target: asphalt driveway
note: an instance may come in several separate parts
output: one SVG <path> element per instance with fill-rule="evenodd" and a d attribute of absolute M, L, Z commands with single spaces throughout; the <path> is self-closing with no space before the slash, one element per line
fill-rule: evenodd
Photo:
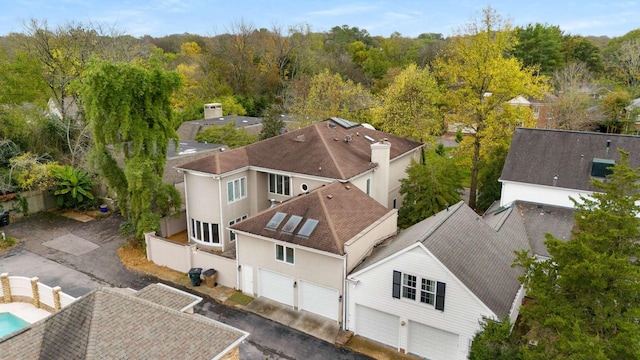
<path fill-rule="evenodd" d="M 151 283 L 163 282 L 154 277 L 138 274 L 125 269 L 115 251 L 126 242 L 119 232 L 119 225 L 124 221 L 120 216 L 112 215 L 98 220 L 83 222 L 67 218 L 53 213 L 44 212 L 28 216 L 22 220 L 0 228 L 0 230 L 20 240 L 17 246 L 0 256 L 0 272 L 7 272 L 11 275 L 32 277 L 37 275 L 43 283 L 52 286 L 61 286 L 62 291 L 74 296 L 81 296 L 100 286 L 127 287 L 138 290 Z M 363 359 L 371 359 L 367 356 L 345 349 L 339 349 L 331 344 L 252 313 L 232 308 L 206 298 L 195 308 L 197 313 L 214 319 L 251 333 L 240 347 L 241 359 Z M 189 289 L 179 287 L 185 291 Z"/>

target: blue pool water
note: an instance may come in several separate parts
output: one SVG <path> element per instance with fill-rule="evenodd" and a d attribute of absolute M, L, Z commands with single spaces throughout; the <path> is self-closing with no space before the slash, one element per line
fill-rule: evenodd
<path fill-rule="evenodd" d="M 0 338 L 6 335 L 22 328 L 30 324 L 29 323 L 10 313 L 4 312 L 0 314 Z"/>

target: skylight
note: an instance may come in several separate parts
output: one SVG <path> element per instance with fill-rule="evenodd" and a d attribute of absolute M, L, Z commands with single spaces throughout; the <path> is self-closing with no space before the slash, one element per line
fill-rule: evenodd
<path fill-rule="evenodd" d="M 283 220 L 286 216 L 288 214 L 280 212 L 276 212 L 266 226 L 266 229 L 269 230 L 276 231 L 278 227 Z"/>
<path fill-rule="evenodd" d="M 297 234 L 299 236 L 306 238 L 308 238 L 316 227 L 319 222 L 318 220 L 312 219 L 307 219 L 300 230 Z"/>
<path fill-rule="evenodd" d="M 302 217 L 297 215 L 292 215 L 291 217 L 282 228 L 282 232 L 291 234 L 302 220 Z"/>

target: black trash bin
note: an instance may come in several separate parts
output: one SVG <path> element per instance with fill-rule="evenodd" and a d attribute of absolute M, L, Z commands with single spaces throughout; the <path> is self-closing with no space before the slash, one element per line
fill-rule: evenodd
<path fill-rule="evenodd" d="M 202 274 L 205 281 L 206 286 L 212 288 L 216 286 L 217 285 L 216 281 L 217 275 L 217 271 L 214 269 L 207 269 L 209 270 L 205 270 Z"/>
<path fill-rule="evenodd" d="M 191 280 L 192 286 L 200 286 L 202 280 L 201 279 L 202 268 L 191 268 L 188 273 Z"/>
<path fill-rule="evenodd" d="M 5 226 L 9 225 L 9 211 L 3 211 L 5 212 L 0 212 L 0 226 Z"/>

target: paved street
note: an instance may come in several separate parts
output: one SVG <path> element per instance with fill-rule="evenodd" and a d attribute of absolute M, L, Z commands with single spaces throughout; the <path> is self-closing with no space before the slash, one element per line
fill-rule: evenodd
<path fill-rule="evenodd" d="M 156 278 L 137 274 L 124 269 L 115 251 L 125 242 L 119 232 L 119 225 L 122 219 L 115 216 L 85 223 L 48 213 L 42 213 L 30 216 L 25 220 L 0 228 L 4 232 L 21 240 L 19 245 L 0 257 L 0 272 L 6 272 L 16 276 L 39 277 L 42 282 L 51 286 L 61 286 L 63 291 L 73 296 L 80 296 L 100 286 L 130 287 L 137 290 L 149 284 L 159 282 Z M 333 345 L 254 314 L 232 308 L 206 298 L 196 309 L 197 313 L 249 332 L 250 336 L 240 347 L 241 359 L 277 360 L 282 359 L 371 359 L 364 355 L 344 349 L 339 349 Z M 64 244 L 72 244 L 76 247 L 71 250 L 64 248 Z M 185 292 L 190 290 L 181 287 Z"/>

